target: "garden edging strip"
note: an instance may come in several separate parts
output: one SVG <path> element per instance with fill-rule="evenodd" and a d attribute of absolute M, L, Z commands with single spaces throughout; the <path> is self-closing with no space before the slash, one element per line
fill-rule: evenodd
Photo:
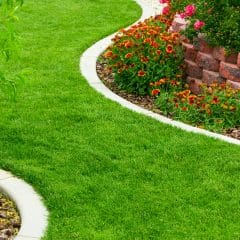
<path fill-rule="evenodd" d="M 48 212 L 46 208 L 43 204 L 40 197 L 29 184 L 18 178 L 13 176 L 12 174 L 3 170 L 0 170 L 0 190 L 7 194 L 14 202 L 16 205 L 20 214 L 21 220 L 21 227 L 19 232 L 13 240 L 40 240 L 43 236 L 45 232 L 47 225 Z"/>
<path fill-rule="evenodd" d="M 97 59 L 102 52 L 111 44 L 111 39 L 114 37 L 115 33 L 99 41 L 89 48 L 84 52 L 80 59 L 80 70 L 82 74 L 86 79 L 91 87 L 92 87 L 103 95 L 107 98 L 119 103 L 120 104 L 125 107 L 136 112 L 140 113 L 153 118 L 159 121 L 181 129 L 190 132 L 192 132 L 208 136 L 217 139 L 230 143 L 240 145 L 240 140 L 239 140 L 219 134 L 208 131 L 203 129 L 197 128 L 187 124 L 177 121 L 168 118 L 143 108 L 130 102 L 114 93 L 110 89 L 106 87 L 98 77 L 96 70 L 96 65 Z M 137 21 L 141 21 L 149 17 L 154 15 L 156 13 L 156 9 L 150 1 L 142 0 L 135 0 L 141 7 L 143 11 L 141 18 Z"/>

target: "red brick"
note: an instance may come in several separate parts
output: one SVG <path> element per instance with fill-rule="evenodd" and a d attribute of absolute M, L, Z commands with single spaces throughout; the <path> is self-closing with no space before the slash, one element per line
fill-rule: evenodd
<path fill-rule="evenodd" d="M 240 53 L 238 53 L 237 65 L 240 69 Z"/>
<path fill-rule="evenodd" d="M 192 44 L 184 43 L 183 41 L 182 45 L 184 49 L 185 55 L 185 59 L 195 61 L 197 55 L 197 51 L 193 45 Z"/>
<path fill-rule="evenodd" d="M 187 60 L 185 60 L 186 68 L 186 74 L 191 77 L 196 78 L 197 78 L 201 79 L 202 77 L 202 68 L 201 68 L 194 62 Z"/>
<path fill-rule="evenodd" d="M 215 47 L 213 51 L 213 57 L 221 61 L 224 61 L 230 63 L 236 64 L 237 62 L 238 57 L 238 53 L 234 53 L 229 55 L 227 53 L 223 47 Z"/>
<path fill-rule="evenodd" d="M 193 94 L 199 94 L 203 91 L 201 89 L 202 81 L 199 79 L 188 77 L 187 78 L 187 83 L 189 84 L 189 88 Z"/>
<path fill-rule="evenodd" d="M 219 69 L 219 61 L 213 58 L 214 57 L 210 54 L 202 53 L 203 52 L 198 52 L 196 59 L 196 64 L 197 62 L 198 66 L 203 68 L 204 69 L 212 71 L 218 71 Z"/>
<path fill-rule="evenodd" d="M 229 84 L 232 88 L 236 89 L 240 89 L 240 82 L 236 82 L 229 80 L 227 80 L 226 83 Z"/>
<path fill-rule="evenodd" d="M 226 55 L 225 60 L 226 62 L 234 64 L 237 64 L 238 56 L 238 54 L 236 53 L 232 53 L 234 54 Z"/>
<path fill-rule="evenodd" d="M 220 69 L 219 71 L 221 76 L 228 79 L 233 81 L 240 82 L 240 68 L 236 66 L 238 65 L 222 62 L 220 64 Z"/>
<path fill-rule="evenodd" d="M 209 45 L 204 39 L 202 36 L 200 36 L 196 39 L 195 40 L 195 46 L 197 49 L 198 50 L 204 53 L 211 54 L 213 51 L 213 47 L 209 46 Z"/>
<path fill-rule="evenodd" d="M 213 83 L 220 83 L 225 82 L 225 79 L 221 77 L 219 73 L 217 72 L 210 71 L 206 70 L 203 70 L 203 76 L 202 81 L 208 85 L 212 84 Z"/>
<path fill-rule="evenodd" d="M 213 57 L 218 60 L 223 61 L 225 61 L 225 53 L 226 55 L 225 50 L 223 47 L 215 47 L 213 50 Z"/>

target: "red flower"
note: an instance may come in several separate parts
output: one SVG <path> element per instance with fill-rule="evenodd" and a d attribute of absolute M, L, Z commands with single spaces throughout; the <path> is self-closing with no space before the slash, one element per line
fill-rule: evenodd
<path fill-rule="evenodd" d="M 145 76 L 145 72 L 143 70 L 139 70 L 138 72 L 138 76 L 141 77 Z"/>
<path fill-rule="evenodd" d="M 168 46 L 167 44 L 166 51 L 166 52 L 170 54 L 171 53 L 173 52 L 173 46 L 169 44 Z"/>
<path fill-rule="evenodd" d="M 178 86 L 180 83 L 178 81 L 174 80 L 173 80 L 169 83 L 173 86 Z"/>
<path fill-rule="evenodd" d="M 141 38 L 141 34 L 140 33 L 136 33 L 135 36 L 136 39 L 140 39 Z"/>
<path fill-rule="evenodd" d="M 149 62 L 149 58 L 147 57 L 142 56 L 141 58 L 141 62 L 144 63 L 148 63 Z"/>
<path fill-rule="evenodd" d="M 219 98 L 216 96 L 214 96 L 211 103 L 214 104 L 219 104 L 220 102 Z"/>
<path fill-rule="evenodd" d="M 170 12 L 170 7 L 168 6 L 164 7 L 162 10 L 162 14 L 164 15 L 168 15 Z"/>
<path fill-rule="evenodd" d="M 144 38 L 144 43 L 151 43 L 152 42 L 151 38 L 146 38 L 145 40 Z"/>
<path fill-rule="evenodd" d="M 125 55 L 125 59 L 126 57 L 127 59 L 132 57 L 133 54 L 132 53 L 128 53 Z"/>
<path fill-rule="evenodd" d="M 159 50 L 156 51 L 157 55 L 161 55 L 161 51 Z"/>
<path fill-rule="evenodd" d="M 188 97 L 188 101 L 190 105 L 193 105 L 195 101 L 196 97 L 195 95 L 191 95 Z"/>
<path fill-rule="evenodd" d="M 158 89 L 153 89 L 151 93 L 154 97 L 155 96 L 159 94 L 160 92 L 160 90 Z"/>

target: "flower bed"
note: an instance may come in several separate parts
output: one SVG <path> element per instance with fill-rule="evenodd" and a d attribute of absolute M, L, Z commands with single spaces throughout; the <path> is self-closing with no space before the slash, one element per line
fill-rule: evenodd
<path fill-rule="evenodd" d="M 109 69 L 114 74 L 114 82 L 120 90 L 124 90 L 128 93 L 142 95 L 152 95 L 155 99 L 155 106 L 159 108 L 160 113 L 175 119 L 203 128 L 218 132 L 227 132 L 231 129 L 237 130 L 240 125 L 240 89 L 238 89 L 239 73 L 239 54 L 234 53 L 230 56 L 226 55 L 222 48 L 216 47 L 210 47 L 202 37 L 197 38 L 197 44 L 191 44 L 185 41 L 174 28 L 177 24 L 173 21 L 176 13 L 173 9 L 169 0 L 162 0 L 159 2 L 167 4 L 163 10 L 163 15 L 150 18 L 134 26 L 127 30 L 122 30 L 117 34 L 113 40 L 113 44 L 107 49 L 103 56 Z M 197 10 L 196 5 L 188 5 L 182 15 L 188 19 L 196 14 Z M 200 31 L 207 25 L 202 20 L 196 19 L 193 24 L 193 29 L 199 37 Z M 185 28 L 183 20 L 179 27 L 181 29 Z M 184 69 L 184 60 L 186 67 Z"/>
<path fill-rule="evenodd" d="M 222 47 L 213 47 L 209 45 L 206 41 L 203 36 L 198 36 L 193 43 L 186 39 L 182 43 L 184 51 L 184 56 L 186 67 L 186 71 L 185 71 L 188 83 L 190 84 L 190 88 L 194 93 L 198 94 L 200 90 L 199 87 L 200 84 L 205 83 L 208 85 L 215 83 L 227 83 L 231 86 L 236 89 L 240 89 L 240 53 L 234 53 L 228 54 L 226 49 Z M 181 30 L 186 28 L 186 23 L 178 17 L 174 19 L 172 31 L 176 32 L 180 32 Z"/>

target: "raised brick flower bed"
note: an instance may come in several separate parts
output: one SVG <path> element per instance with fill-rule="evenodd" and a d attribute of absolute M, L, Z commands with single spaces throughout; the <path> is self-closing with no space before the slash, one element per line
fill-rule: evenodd
<path fill-rule="evenodd" d="M 188 39 L 183 39 L 182 44 L 184 49 L 187 80 L 193 93 L 198 94 L 200 91 L 199 85 L 202 83 L 206 83 L 208 85 L 218 82 L 218 83 L 227 82 L 234 88 L 240 89 L 240 53 L 236 53 L 229 55 L 225 54 L 225 49 L 221 47 L 212 47 L 208 45 L 201 35 L 194 43 L 195 44 L 189 43 Z M 179 18 L 175 18 L 174 22 L 172 26 L 172 31 L 179 31 L 185 28 L 186 22 Z"/>

